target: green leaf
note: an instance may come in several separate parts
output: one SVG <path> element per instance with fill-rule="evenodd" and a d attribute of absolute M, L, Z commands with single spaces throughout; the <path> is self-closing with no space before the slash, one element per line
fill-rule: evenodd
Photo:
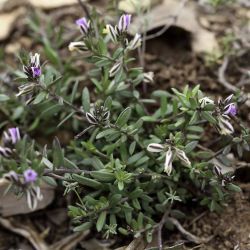
<path fill-rule="evenodd" d="M 235 192 L 241 192 L 242 191 L 240 187 L 232 183 L 230 183 L 225 187 L 229 190 Z"/>
<path fill-rule="evenodd" d="M 36 97 L 34 101 L 33 100 L 33 104 L 38 104 L 44 100 L 47 94 L 46 92 L 40 92 Z"/>
<path fill-rule="evenodd" d="M 200 86 L 201 85 L 196 85 L 192 91 L 192 95 L 193 97 L 196 96 L 197 92 L 198 93 Z"/>
<path fill-rule="evenodd" d="M 7 95 L 3 94 L 0 94 L 0 102 L 2 102 L 6 101 L 10 99 Z"/>
<path fill-rule="evenodd" d="M 101 160 L 97 157 L 93 157 L 91 160 L 92 167 L 93 166 L 95 169 L 99 170 L 104 168 L 104 166 Z"/>
<path fill-rule="evenodd" d="M 90 96 L 89 91 L 87 87 L 86 86 L 83 90 L 82 95 L 82 102 L 83 108 L 85 112 L 89 112 L 90 108 Z"/>
<path fill-rule="evenodd" d="M 47 159 L 48 158 L 43 157 L 41 162 L 48 168 L 52 170 L 53 168 L 53 163 Z"/>
<path fill-rule="evenodd" d="M 213 157 L 213 153 L 208 151 L 201 151 L 197 152 L 196 156 L 201 159 L 209 159 Z"/>
<path fill-rule="evenodd" d="M 104 169 L 105 170 L 93 171 L 90 173 L 91 176 L 99 181 L 104 182 L 111 182 L 115 180 L 115 177 L 113 173 L 109 172 L 108 171 Z"/>
<path fill-rule="evenodd" d="M 57 168 L 64 165 L 64 155 L 58 138 L 56 136 L 53 142 L 53 162 L 54 168 Z"/>
<path fill-rule="evenodd" d="M 190 126 L 186 129 L 189 131 L 200 133 L 201 133 L 205 130 L 201 127 L 199 126 Z"/>
<path fill-rule="evenodd" d="M 120 181 L 118 181 L 118 188 L 121 192 L 124 188 L 124 182 Z"/>
<path fill-rule="evenodd" d="M 140 118 L 142 121 L 149 122 L 154 122 L 158 119 L 152 116 L 144 116 Z"/>
<path fill-rule="evenodd" d="M 131 143 L 129 147 L 129 153 L 131 156 L 134 152 L 136 146 L 136 142 L 135 141 Z"/>
<path fill-rule="evenodd" d="M 165 96 L 161 96 L 160 101 L 161 99 L 160 106 L 161 117 L 164 117 L 167 111 L 167 98 Z"/>
<path fill-rule="evenodd" d="M 72 104 L 75 98 L 76 98 L 77 90 L 79 82 L 80 81 L 76 80 L 73 88 L 70 100 L 70 101 Z"/>
<path fill-rule="evenodd" d="M 110 206 L 114 206 L 118 204 L 120 201 L 122 197 L 122 195 L 120 194 L 113 194 L 109 200 L 109 202 Z"/>
<path fill-rule="evenodd" d="M 188 153 L 189 153 L 197 146 L 198 142 L 199 141 L 192 141 L 186 145 L 185 148 L 185 152 Z"/>
<path fill-rule="evenodd" d="M 129 234 L 127 230 L 121 227 L 118 228 L 119 233 L 120 233 L 126 236 Z"/>
<path fill-rule="evenodd" d="M 46 182 L 48 184 L 55 187 L 57 186 L 57 182 L 55 181 L 56 180 L 49 176 L 42 176 L 42 180 Z"/>
<path fill-rule="evenodd" d="M 198 111 L 194 111 L 194 112 L 189 122 L 190 125 L 195 124 L 193 123 L 197 122 L 198 118 L 199 118 Z"/>
<path fill-rule="evenodd" d="M 56 65 L 60 65 L 60 60 L 57 52 L 46 42 L 44 47 L 44 51 L 46 56 L 52 64 Z"/>
<path fill-rule="evenodd" d="M 131 108 L 129 107 L 127 108 L 121 112 L 115 124 L 116 125 L 119 127 L 121 127 L 125 125 L 128 121 L 130 117 L 131 113 Z"/>
<path fill-rule="evenodd" d="M 108 211 L 105 211 L 101 212 L 101 213 L 98 218 L 96 226 L 97 231 L 100 232 L 104 226 L 106 222 L 107 212 Z"/>
<path fill-rule="evenodd" d="M 143 157 L 145 153 L 142 151 L 143 152 L 138 152 L 138 153 L 134 155 L 129 158 L 127 164 L 129 165 L 133 164 L 138 161 L 138 160 L 142 158 L 142 155 Z"/>
<path fill-rule="evenodd" d="M 110 96 L 108 96 L 104 103 L 104 107 L 108 109 L 109 110 L 111 110 L 112 104 L 112 97 Z"/>
<path fill-rule="evenodd" d="M 201 114 L 202 117 L 209 122 L 213 124 L 216 124 L 217 122 L 215 118 L 213 117 L 211 113 L 207 111 L 203 111 Z"/>
<path fill-rule="evenodd" d="M 72 112 L 63 119 L 57 126 L 59 128 L 61 126 L 70 118 L 75 114 L 75 111 Z"/>
<path fill-rule="evenodd" d="M 96 139 L 100 139 L 109 135 L 117 133 L 117 131 L 115 129 L 112 128 L 102 131 L 101 132 L 97 134 Z"/>
<path fill-rule="evenodd" d="M 92 222 L 86 222 L 81 225 L 76 227 L 74 227 L 73 231 L 76 232 L 80 232 L 85 231 L 91 228 L 92 226 Z"/>
<path fill-rule="evenodd" d="M 64 165 L 66 168 L 73 169 L 79 169 L 75 163 L 64 157 Z"/>
<path fill-rule="evenodd" d="M 96 189 L 100 189 L 102 186 L 103 185 L 99 182 L 95 180 L 85 177 L 81 175 L 75 174 L 72 175 L 72 176 L 74 180 L 81 184 L 82 185 L 90 187 Z"/>

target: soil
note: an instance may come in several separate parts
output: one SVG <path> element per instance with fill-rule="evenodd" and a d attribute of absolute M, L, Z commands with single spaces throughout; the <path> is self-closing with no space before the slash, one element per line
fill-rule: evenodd
<path fill-rule="evenodd" d="M 208 64 L 205 55 L 197 54 L 191 50 L 192 38 L 191 34 L 180 28 L 176 27 L 172 27 L 162 35 L 148 42 L 145 58 L 146 71 L 151 71 L 155 72 L 155 80 L 156 84 L 149 87 L 150 92 L 156 88 L 169 89 L 174 86 L 180 88 L 188 84 L 193 86 L 199 82 L 202 90 L 212 96 L 226 96 L 231 92 L 219 82 L 217 73 L 221 63 L 220 59 L 216 62 L 212 64 Z M 198 245 L 191 245 L 188 242 L 183 249 L 228 250 L 250 250 L 250 169 L 247 167 L 236 173 L 236 179 L 238 183 L 242 188 L 243 192 L 234 196 L 231 202 L 219 214 L 201 211 L 194 207 L 189 208 L 190 214 L 182 226 L 190 232 L 198 237 L 205 238 L 213 236 L 211 240 L 204 244 Z M 44 236 L 45 241 L 49 244 L 54 243 L 70 234 L 70 223 L 67 218 L 66 209 L 67 201 L 61 202 L 57 198 L 53 204 L 44 210 L 23 216 L 17 216 L 13 219 L 25 224 L 30 222 L 38 232 L 42 233 L 46 230 L 50 230 Z M 246 21 L 249 16 L 249 10 L 239 5 L 219 10 L 216 14 L 200 12 L 199 15 L 208 19 L 207 24 L 210 30 L 214 32 L 219 41 L 228 31 L 243 30 Z M 15 53 L 21 48 L 34 49 L 37 45 L 31 36 L 26 24 L 22 21 L 15 26 L 11 36 L 5 41 L 1 43 L 6 53 L 4 59 L 6 63 L 16 66 Z M 237 55 L 232 56 L 233 60 L 229 61 L 228 68 L 225 74 L 228 80 L 235 85 L 242 86 L 246 91 L 250 92 L 250 84 L 239 85 L 244 75 L 242 72 L 249 71 L 250 49 L 243 44 L 243 34 L 236 39 L 234 46 L 241 46 Z M 32 249 L 27 240 L 0 227 L 0 250 L 15 249 Z M 53 19 L 63 18 L 63 24 L 70 22 L 82 14 L 78 7 L 70 7 L 69 9 L 63 8 L 47 13 L 43 12 L 41 16 L 46 20 L 46 15 Z M 173 242 L 186 242 L 184 237 L 179 233 L 175 232 L 165 239 L 167 245 L 174 245 Z M 243 104 L 240 113 L 246 124 L 250 125 L 250 107 Z M 8 80 L 8 73 L 1 72 L 2 79 Z M 247 153 L 242 160 L 248 162 L 250 157 Z M 60 53 L 65 56 L 66 49 L 62 47 Z M 77 249 L 84 249 L 80 243 Z M 66 40 L 75 34 L 69 34 Z"/>

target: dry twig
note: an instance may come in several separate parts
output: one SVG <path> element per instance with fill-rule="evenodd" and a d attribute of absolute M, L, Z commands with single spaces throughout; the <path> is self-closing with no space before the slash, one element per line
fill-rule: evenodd
<path fill-rule="evenodd" d="M 206 243 L 210 241 L 214 236 L 211 236 L 207 238 L 201 238 L 196 236 L 189 232 L 185 229 L 183 227 L 177 219 L 170 217 L 172 218 L 168 218 L 168 220 L 172 222 L 176 227 L 188 240 L 197 244 Z"/>

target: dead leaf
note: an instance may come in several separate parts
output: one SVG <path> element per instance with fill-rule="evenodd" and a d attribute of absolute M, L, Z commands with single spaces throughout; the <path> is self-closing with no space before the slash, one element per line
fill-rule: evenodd
<path fill-rule="evenodd" d="M 173 15 L 178 17 L 176 21 L 173 25 L 181 28 L 191 33 L 193 37 L 192 42 L 192 49 L 196 52 L 211 52 L 216 49 L 218 49 L 218 45 L 214 34 L 208 31 L 201 27 L 196 17 L 197 13 L 197 6 L 193 3 L 189 2 L 187 5 L 182 8 L 180 2 L 175 0 L 165 0 L 162 4 L 155 7 L 147 14 L 141 17 L 141 16 L 136 17 L 133 21 L 130 31 L 133 36 L 136 32 L 143 33 L 145 29 L 147 31 L 151 31 L 155 29 L 167 26 L 173 22 Z"/>
<path fill-rule="evenodd" d="M 144 250 L 147 245 L 147 242 L 142 238 L 144 237 L 140 237 L 135 239 L 127 246 L 121 247 L 114 250 Z"/>
<path fill-rule="evenodd" d="M 49 249 L 47 245 L 39 234 L 30 226 L 25 225 L 24 223 L 20 223 L 15 221 L 12 219 L 8 219 L 0 217 L 0 225 L 4 227 L 4 228 L 21 236 L 22 236 L 28 240 L 33 246 L 36 250 L 47 250 Z"/>
<path fill-rule="evenodd" d="M 0 34 L 0 40 L 3 40 L 7 38 L 12 30 L 13 27 L 15 22 L 17 19 L 18 18 L 25 13 L 25 9 L 22 7 L 20 7 L 13 11 L 8 13 L 0 14 L 0 21 L 1 25 Z"/>
<path fill-rule="evenodd" d="M 68 236 L 59 241 L 52 245 L 49 249 L 52 250 L 68 250 L 75 249 L 76 245 L 86 237 L 90 232 L 89 230 L 82 232 L 78 232 Z"/>
<path fill-rule="evenodd" d="M 114 244 L 114 240 L 108 240 L 103 241 L 93 238 L 90 239 L 82 242 L 81 241 L 81 245 L 84 249 L 89 250 L 94 250 L 92 249 L 99 250 L 111 250 L 114 248 L 109 248 Z"/>
<path fill-rule="evenodd" d="M 146 10 L 151 7 L 162 2 L 162 0 L 142 0 L 144 1 L 138 0 L 123 0 L 119 2 L 118 8 L 123 11 L 127 13 L 137 13 L 139 9 L 140 10 Z"/>
<path fill-rule="evenodd" d="M 17 200 L 17 196 L 13 193 L 9 191 L 6 195 L 4 195 L 5 191 L 9 185 L 9 182 L 5 181 L 4 179 L 0 179 L 0 214 L 5 217 L 20 214 L 25 214 L 40 210 L 44 208 L 50 204 L 53 201 L 54 197 L 54 188 L 44 183 L 41 184 L 41 192 L 43 196 L 42 200 L 38 202 L 37 208 L 33 211 L 29 210 L 27 203 L 26 198 L 27 197 L 23 196 Z"/>

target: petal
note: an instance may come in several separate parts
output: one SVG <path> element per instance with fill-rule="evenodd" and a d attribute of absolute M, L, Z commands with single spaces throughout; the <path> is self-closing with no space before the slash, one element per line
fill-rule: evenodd
<path fill-rule="evenodd" d="M 147 150 L 150 152 L 162 152 L 164 150 L 164 146 L 160 144 L 156 143 L 152 143 L 147 146 Z"/>
<path fill-rule="evenodd" d="M 233 97 L 235 95 L 233 94 L 230 95 L 226 98 L 224 102 L 227 103 L 229 103 Z"/>
<path fill-rule="evenodd" d="M 171 148 L 170 147 L 166 153 L 166 156 L 164 166 L 164 171 L 169 175 L 171 174 L 172 170 L 172 169 L 173 153 Z"/>
<path fill-rule="evenodd" d="M 186 155 L 184 151 L 177 148 L 175 149 L 176 153 L 176 156 L 185 164 L 189 166 L 191 165 L 191 163 L 187 156 Z"/>

